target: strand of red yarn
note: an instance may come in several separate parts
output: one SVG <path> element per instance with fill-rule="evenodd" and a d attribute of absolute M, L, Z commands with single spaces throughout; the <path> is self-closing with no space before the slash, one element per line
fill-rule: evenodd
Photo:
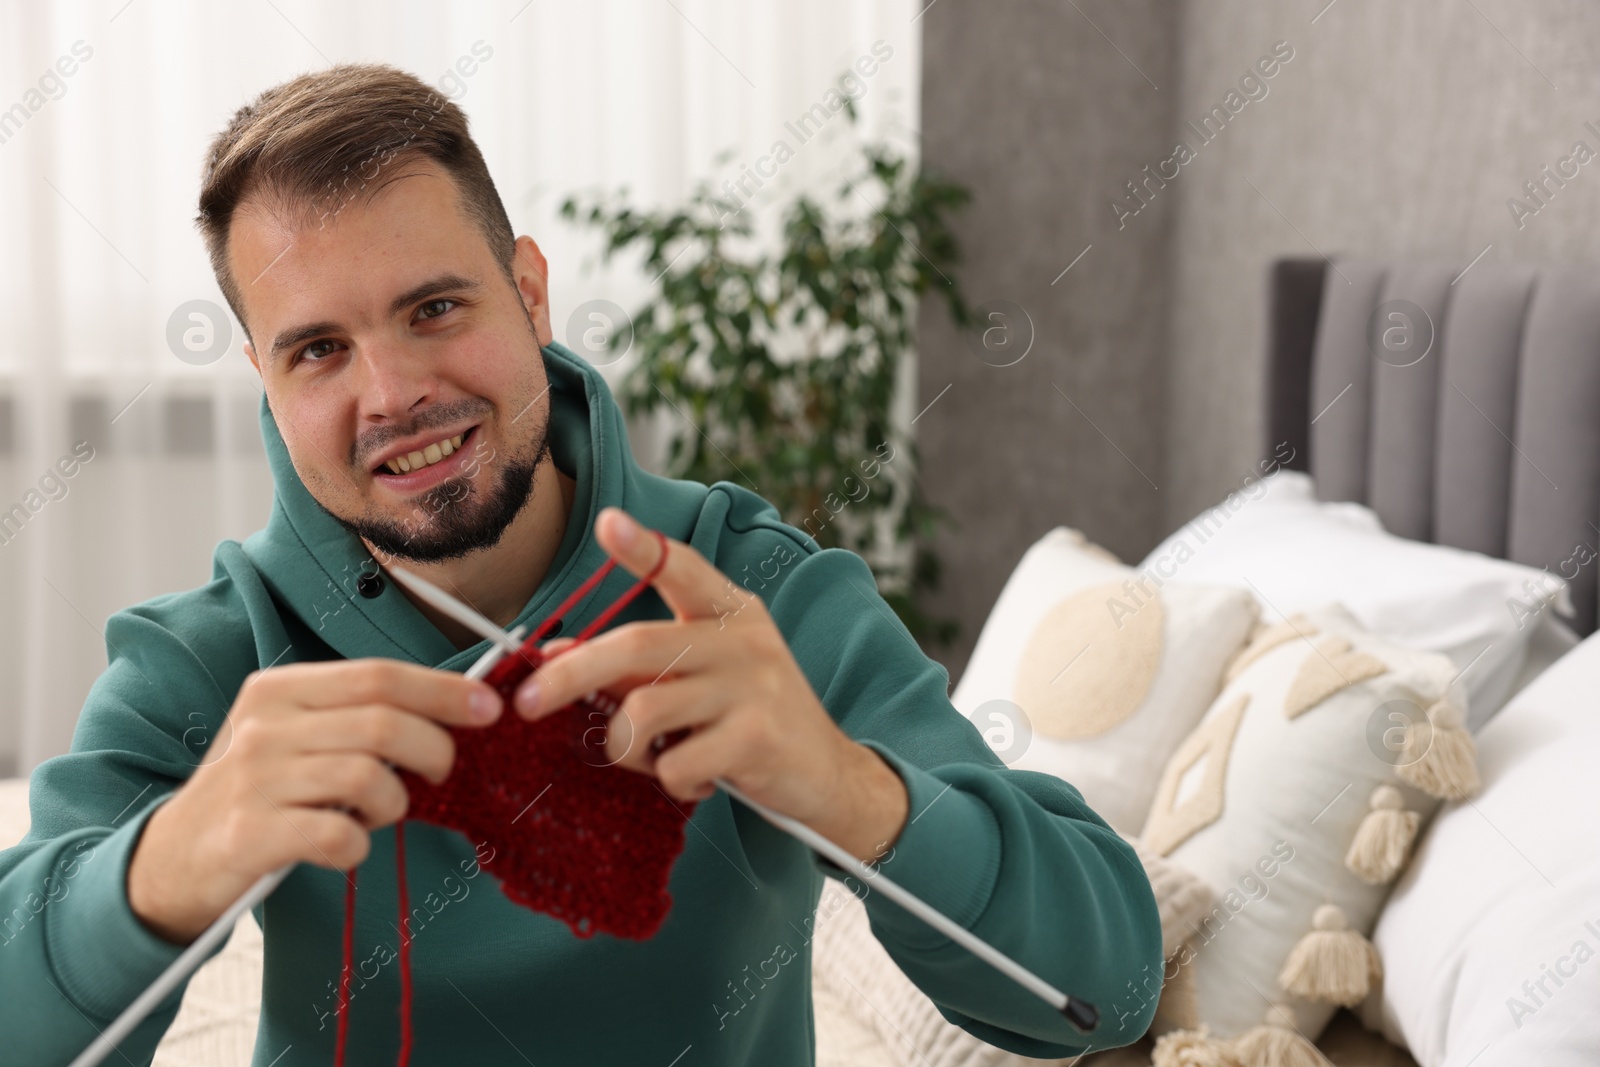
<path fill-rule="evenodd" d="M 408 1067 L 413 1041 L 412 1004 L 413 986 L 410 962 L 409 907 L 406 872 L 403 817 L 395 826 L 395 849 L 397 872 L 397 891 L 401 933 L 399 957 L 401 993 L 400 1010 L 401 1045 L 397 1061 L 398 1067 Z M 342 965 L 337 1004 L 338 1017 L 334 1067 L 344 1067 L 348 1028 L 350 974 L 353 969 L 356 868 L 347 873 L 342 944 Z M 662 552 L 650 571 L 616 599 L 582 630 L 564 652 L 584 642 L 602 629 L 657 578 L 668 557 L 667 538 L 659 531 L 652 530 L 661 544 Z M 617 564 L 615 558 L 609 558 L 554 610 L 536 629 L 529 641 L 543 641 L 565 615 L 598 586 Z"/>
<path fill-rule="evenodd" d="M 410 914 L 406 872 L 404 822 L 403 818 L 395 825 L 395 849 L 397 873 L 397 891 L 401 934 L 399 958 L 401 989 L 400 1014 L 401 1044 L 397 1062 L 399 1067 L 408 1067 L 413 1040 L 412 1019 L 412 1004 L 413 988 L 411 971 L 409 922 Z"/>
<path fill-rule="evenodd" d="M 335 1064 L 339 1067 L 343 1065 L 347 1038 L 350 996 L 349 991 L 350 978 L 353 967 L 354 920 L 356 889 L 356 868 L 352 868 L 346 875 L 345 906 L 342 935 L 342 965 L 338 990 Z"/>

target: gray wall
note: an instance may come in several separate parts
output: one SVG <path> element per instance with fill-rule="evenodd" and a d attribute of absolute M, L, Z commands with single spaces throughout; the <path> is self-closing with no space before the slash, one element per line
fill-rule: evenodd
<path fill-rule="evenodd" d="M 976 298 L 1003 297 L 1029 308 L 1039 333 L 1035 348 L 1016 368 L 988 368 L 957 341 L 930 307 L 922 311 L 921 403 L 955 385 L 916 425 L 932 491 L 964 524 L 940 545 L 949 571 L 940 606 L 964 620 L 965 641 L 939 656 L 957 676 L 994 597 L 1024 547 L 1053 524 L 1076 525 L 1124 558 L 1136 562 L 1159 538 L 1238 484 L 1260 454 L 1265 265 L 1276 256 L 1353 253 L 1472 260 L 1578 262 L 1600 260 L 1600 157 L 1537 205 L 1521 188 L 1583 141 L 1600 154 L 1600 84 L 1600 5 L 1574 0 L 1300 0 L 1190 0 L 1180 3 L 1076 2 L 1101 33 L 1070 5 L 941 0 L 924 15 L 924 151 L 927 161 L 970 182 L 979 201 L 961 228 L 971 260 L 963 279 Z M 1295 54 L 1210 142 L 1201 144 L 1185 124 L 1200 121 L 1280 39 Z M 1111 200 L 1140 167 L 1167 158 L 1181 135 L 1196 154 L 1120 232 Z M 1091 241 L 1094 249 L 1055 287 L 1049 280 Z M 1506 203 L 1514 196 L 1540 209 L 1517 223 Z M 1080 415 L 1051 386 L 1052 380 L 1072 395 Z M 1089 426 L 1092 418 L 1128 459 Z"/>
<path fill-rule="evenodd" d="M 980 626 L 1012 567 L 1029 544 L 1054 525 L 1073 525 L 1126 558 L 1137 558 L 1155 544 L 1164 507 L 1162 392 L 1171 196 L 1159 195 L 1121 230 L 1108 202 L 1146 165 L 1162 158 L 1172 120 L 1174 23 L 1159 0 L 1078 0 L 1078 6 L 1035 0 L 997 4 L 942 0 L 924 14 L 923 152 L 927 163 L 972 186 L 976 197 L 957 226 L 968 259 L 960 277 L 971 302 L 1007 301 L 1024 309 L 1033 326 L 1033 345 L 1015 366 L 991 366 L 956 335 L 940 302 L 925 300 L 919 323 L 920 408 L 947 389 L 915 425 L 930 495 L 961 525 L 938 542 L 947 575 L 934 609 L 963 621 L 963 639 L 949 650 L 930 649 L 958 678 Z M 1064 277 L 1060 273 L 1089 245 L 1090 249 Z"/>

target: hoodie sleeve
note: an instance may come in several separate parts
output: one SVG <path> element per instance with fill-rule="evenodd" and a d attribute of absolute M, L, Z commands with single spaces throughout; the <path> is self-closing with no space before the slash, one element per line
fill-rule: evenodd
<path fill-rule="evenodd" d="M 127 867 L 149 817 L 194 770 L 228 708 L 203 662 L 172 632 L 135 608 L 113 616 L 105 629 L 110 663 L 91 688 L 76 728 L 71 752 L 42 763 L 31 775 L 29 793 L 31 826 L 22 842 L 0 853 L 0 1033 L 6 1034 L 3 1061 L 42 1065 L 68 1064 L 184 950 L 152 932 L 130 909 L 126 889 Z M 107 1062 L 148 1064 L 180 1005 L 186 982 L 171 993 Z"/>
<path fill-rule="evenodd" d="M 848 735 L 877 752 L 903 779 L 911 802 L 905 827 L 877 864 L 883 874 L 1057 987 L 1099 1007 L 1100 1027 L 1086 1038 L 1046 1003 L 883 896 L 873 892 L 865 898 L 872 931 L 907 976 L 931 998 L 945 1018 L 992 1045 L 1031 1057 L 1062 1057 L 1135 1042 L 1151 1025 L 1163 965 L 1158 913 L 1151 886 L 1132 848 L 1088 807 L 1075 787 L 1050 775 L 1007 768 L 947 698 L 948 672 L 924 653 L 878 592 L 873 575 L 861 557 L 839 548 L 803 553 L 771 601 L 772 612 L 818 697 Z M 840 878 L 842 869 L 819 859 L 823 871 Z"/>

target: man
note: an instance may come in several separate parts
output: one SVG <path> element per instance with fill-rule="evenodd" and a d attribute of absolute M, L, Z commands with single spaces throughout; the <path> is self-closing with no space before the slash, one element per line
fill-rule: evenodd
<path fill-rule="evenodd" d="M 495 844 L 415 821 L 407 834 L 413 925 L 415 1063 L 810 1064 L 814 1055 L 808 934 L 825 875 L 843 874 L 712 786 L 719 777 L 816 830 L 1057 986 L 1106 1011 L 1096 1044 L 1127 1044 L 1149 1026 L 1151 998 L 1112 1010 L 1161 966 L 1153 893 L 1130 849 L 1062 781 L 1004 768 L 946 698 L 948 678 L 892 616 L 859 556 L 820 548 L 749 490 L 656 478 L 634 463 L 619 412 L 601 376 L 552 338 L 546 263 L 533 239 L 514 235 L 462 113 L 412 76 L 385 66 L 340 66 L 275 87 L 238 113 L 207 155 L 198 223 L 264 389 L 261 422 L 277 490 L 269 525 L 246 540 L 218 545 L 210 584 L 118 612 L 106 626 L 109 666 L 90 691 L 70 752 L 34 772 L 30 836 L 0 859 L 0 915 L 49 893 L 36 918 L 0 949 L 0 1010 L 18 1063 L 67 1063 L 255 879 L 289 861 L 300 864 L 258 911 L 267 947 L 256 1064 L 331 1063 L 346 870 L 362 869 L 348 1013 L 350 1063 L 392 1063 L 398 1043 L 394 829 L 409 803 L 399 768 L 442 782 L 454 766 L 450 727 L 479 727 L 502 715 L 541 716 L 596 688 L 626 696 L 606 742 L 619 774 L 651 774 L 674 801 L 699 800 L 671 880 L 672 910 L 653 939 L 584 938 L 475 881 Z M 610 555 L 633 576 L 648 574 L 664 549 L 646 528 L 670 537 L 660 575 L 609 631 L 555 659 L 511 703 L 461 673 L 488 644 L 410 594 L 384 572 L 400 562 L 507 627 L 535 624 Z M 873 933 L 950 1018 L 991 1043 L 1033 1056 L 1072 1056 L 1087 1042 L 1054 1010 L 867 886 Z M 119 1051 L 146 1063 L 178 1005 L 175 993 Z M 618 572 L 567 623 L 585 623 L 634 579 Z M 687 727 L 690 736 L 653 759 L 650 739 Z"/>

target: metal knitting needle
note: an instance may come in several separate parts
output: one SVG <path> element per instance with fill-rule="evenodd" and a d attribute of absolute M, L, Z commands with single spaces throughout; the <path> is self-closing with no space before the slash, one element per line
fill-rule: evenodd
<path fill-rule="evenodd" d="M 483 678 L 508 651 L 503 645 L 497 644 L 492 647 L 464 672 L 465 677 L 477 680 Z M 520 647 L 520 641 L 526 631 L 526 626 L 519 625 L 505 635 L 512 639 L 513 651 Z"/>
<path fill-rule="evenodd" d="M 988 944 L 879 872 L 872 870 L 854 856 L 796 820 L 780 814 L 751 799 L 726 780 L 718 778 L 714 784 L 770 822 L 842 868 L 866 880 L 873 880 L 884 895 L 1051 1005 L 1082 1033 L 1092 1032 L 1098 1025 L 1099 1013 L 1095 1005 L 1062 992 L 1018 962 Z M 398 567 L 390 567 L 390 573 L 435 608 L 497 645 L 483 659 L 498 658 L 498 649 L 514 652 L 521 646 L 494 623 L 464 603 L 425 580 Z"/>
<path fill-rule="evenodd" d="M 1093 1004 L 1064 993 L 1027 968 L 979 938 L 878 871 L 874 871 L 848 852 L 796 820 L 778 813 L 753 800 L 723 778 L 714 779 L 717 786 L 776 826 L 841 867 L 874 884 L 884 895 L 1051 1005 L 1082 1033 L 1089 1033 L 1097 1028 L 1100 1012 Z"/>
<path fill-rule="evenodd" d="M 493 647 L 466 672 L 466 676 L 476 679 L 486 674 L 504 654 L 518 652 L 521 646 L 520 638 L 526 628 L 519 626 L 509 633 L 465 603 L 423 578 L 397 566 L 390 566 L 389 571 L 392 576 L 430 605 L 492 643 Z"/>
<path fill-rule="evenodd" d="M 159 1003 L 200 966 L 206 956 L 227 938 L 242 915 L 266 898 L 283 880 L 293 867 L 292 862 L 263 876 L 217 919 L 148 987 L 113 1021 L 85 1051 L 72 1061 L 70 1067 L 91 1067 L 99 1063 L 136 1029 Z"/>

